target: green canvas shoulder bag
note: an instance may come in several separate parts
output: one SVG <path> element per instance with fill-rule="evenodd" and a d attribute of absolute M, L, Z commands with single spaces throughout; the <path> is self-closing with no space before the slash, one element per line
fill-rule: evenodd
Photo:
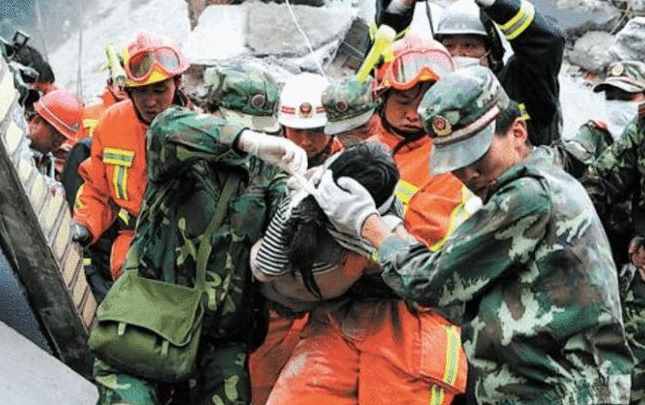
<path fill-rule="evenodd" d="M 95 324 L 89 336 L 88 344 L 95 356 L 120 371 L 151 380 L 173 383 L 186 380 L 194 370 L 201 332 L 203 315 L 205 310 L 204 303 L 206 266 L 212 249 L 209 239 L 214 231 L 221 225 L 229 203 L 240 182 L 237 174 L 230 174 L 227 178 L 214 214 L 200 241 L 198 249 L 196 279 L 194 288 L 187 287 L 139 276 L 136 268 L 125 271 L 114 284 L 97 310 Z"/>

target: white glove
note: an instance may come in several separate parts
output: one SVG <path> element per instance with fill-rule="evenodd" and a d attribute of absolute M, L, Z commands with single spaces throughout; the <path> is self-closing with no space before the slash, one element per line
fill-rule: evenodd
<path fill-rule="evenodd" d="M 317 166 L 308 169 L 305 173 L 303 177 L 313 184 L 317 184 L 324 171 L 323 166 Z M 288 179 L 286 184 L 289 190 L 295 191 L 299 191 L 303 189 L 303 186 L 301 182 L 293 176 Z"/>
<path fill-rule="evenodd" d="M 243 151 L 249 153 L 270 164 L 276 165 L 284 169 L 290 173 L 297 173 L 302 174 L 306 171 L 308 162 L 306 151 L 288 139 L 269 135 L 249 130 L 244 130 L 240 135 L 238 141 L 238 147 Z"/>
<path fill-rule="evenodd" d="M 318 185 L 316 194 L 314 195 L 319 205 L 335 228 L 341 232 L 351 235 L 357 238 L 361 238 L 361 232 L 363 224 L 368 216 L 378 213 L 372 197 L 366 189 L 359 183 L 352 178 L 344 177 L 339 178 L 337 184 L 333 178 L 333 173 L 328 169 L 323 175 Z"/>

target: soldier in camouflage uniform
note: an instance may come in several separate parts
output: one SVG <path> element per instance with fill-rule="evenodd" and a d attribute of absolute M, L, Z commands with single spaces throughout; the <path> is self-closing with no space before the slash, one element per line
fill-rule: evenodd
<path fill-rule="evenodd" d="M 178 107 L 169 109 L 157 116 L 147 134 L 148 183 L 143 205 L 126 265 L 126 270 L 135 267 L 142 276 L 188 286 L 193 285 L 196 268 L 196 247 L 214 212 L 226 177 L 235 174 L 242 179 L 230 203 L 223 223 L 210 237 L 213 247 L 207 264 L 206 283 L 209 290 L 195 376 L 184 384 L 172 385 L 149 381 L 121 373 L 100 360 L 95 363 L 95 377 L 100 393 L 99 404 L 161 405 L 173 396 L 177 404 L 220 405 L 246 405 L 250 403 L 250 387 L 247 362 L 248 354 L 254 344 L 253 335 L 262 317 L 258 316 L 250 284 L 249 251 L 252 244 L 259 238 L 285 191 L 285 175 L 277 168 L 263 163 L 259 159 L 275 164 L 279 163 L 296 172 L 305 172 L 307 159 L 304 151 L 288 140 L 251 131 L 211 115 L 199 114 Z M 138 255 L 139 261 L 134 263 L 131 258 Z"/>
<path fill-rule="evenodd" d="M 277 84 L 274 78 L 265 71 L 249 64 L 240 64 L 242 63 L 216 69 L 209 81 L 209 93 L 207 103 L 207 109 L 212 112 L 216 111 L 229 121 L 236 122 L 243 126 L 267 133 L 277 134 L 281 129 L 275 114 L 279 93 Z"/>
<path fill-rule="evenodd" d="M 396 291 L 404 297 L 435 307 L 452 321 L 461 324 L 464 347 L 470 363 L 468 402 L 482 404 L 624 404 L 628 402 L 632 364 L 622 325 L 616 271 L 602 226 L 581 186 L 571 177 L 551 164 L 540 148 L 532 151 L 526 145 L 527 129 L 516 104 L 510 100 L 491 71 L 478 66 L 445 75 L 425 95 L 418 109 L 426 130 L 434 140 L 430 169 L 434 174 L 451 171 L 484 200 L 485 205 L 457 228 L 440 251 L 433 252 L 419 242 L 394 236 L 386 229 L 361 186 L 346 181 L 340 189 L 329 172 L 323 175 L 318 191 L 319 202 L 336 227 L 362 236 L 379 248 L 379 261 L 384 268 L 383 279 Z"/>
<path fill-rule="evenodd" d="M 355 75 L 351 75 L 331 83 L 324 91 L 322 95 L 322 103 L 327 116 L 327 122 L 324 128 L 325 133 L 329 135 L 336 135 L 343 145 L 347 147 L 367 139 L 373 135 L 372 120 L 375 112 L 380 103 L 380 99 L 376 99 L 372 90 L 372 78 L 368 76 L 366 81 L 359 83 Z"/>
<path fill-rule="evenodd" d="M 645 254 L 643 239 L 645 231 L 645 159 L 645 105 L 641 104 L 637 116 L 627 126 L 621 137 L 602 154 L 591 166 L 587 175 L 582 181 L 593 202 L 598 214 L 606 222 L 618 203 L 631 202 L 631 230 L 624 228 L 623 233 L 628 236 L 635 236 L 629 248 L 629 258 L 632 262 L 625 266 L 621 272 L 621 293 L 626 334 L 636 362 L 632 378 L 631 404 L 645 404 L 645 268 L 641 259 Z M 627 245 L 622 248 L 628 250 Z"/>
<path fill-rule="evenodd" d="M 621 136 L 627 125 L 636 114 L 640 103 L 645 102 L 645 62 L 631 60 L 623 60 L 609 65 L 607 70 L 605 79 L 594 87 L 594 92 L 604 92 L 605 98 L 604 102 L 605 122 L 592 121 L 595 125 L 596 130 L 603 132 L 605 136 L 610 135 L 613 141 L 618 140 Z"/>

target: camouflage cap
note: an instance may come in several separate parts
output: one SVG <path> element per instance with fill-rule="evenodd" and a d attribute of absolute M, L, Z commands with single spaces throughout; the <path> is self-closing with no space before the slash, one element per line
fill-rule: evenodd
<path fill-rule="evenodd" d="M 208 101 L 218 106 L 225 118 L 245 127 L 264 132 L 276 132 L 281 130 L 274 112 L 278 97 L 278 86 L 276 82 L 267 72 L 248 64 L 234 64 L 236 65 L 222 67 L 215 70 L 208 83 L 210 87 L 208 95 Z"/>
<path fill-rule="evenodd" d="M 418 108 L 418 112 L 427 134 L 433 139 L 434 146 L 430 158 L 430 174 L 441 174 L 465 167 L 480 159 L 488 150 L 492 142 L 495 131 L 495 117 L 509 106 L 510 99 L 491 70 L 480 66 L 472 66 L 444 76 L 426 92 Z"/>
<path fill-rule="evenodd" d="M 605 91 L 609 87 L 614 87 L 629 93 L 637 93 L 645 91 L 645 63 L 638 61 L 630 60 L 626 60 L 610 64 L 607 70 L 607 74 L 605 80 L 594 87 L 593 91 L 598 92 Z"/>
<path fill-rule="evenodd" d="M 327 115 L 328 120 L 324 129 L 325 133 L 331 135 L 353 130 L 367 123 L 372 116 L 379 103 L 373 96 L 372 87 L 372 77 L 368 77 L 363 83 L 359 83 L 355 75 L 351 75 L 332 83 L 326 88 L 322 94 L 322 103 Z"/>

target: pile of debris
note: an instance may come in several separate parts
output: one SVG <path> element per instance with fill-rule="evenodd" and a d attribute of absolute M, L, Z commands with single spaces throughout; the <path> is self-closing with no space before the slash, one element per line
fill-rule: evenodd
<path fill-rule="evenodd" d="M 571 25 L 578 27 L 567 31 L 569 47 L 567 55 L 570 62 L 589 72 L 596 73 L 602 73 L 611 62 L 628 59 L 643 60 L 642 51 L 645 47 L 645 0 L 615 0 L 611 1 L 591 0 L 557 0 L 558 6 L 571 9 L 576 19 L 586 15 L 585 23 L 580 24 L 573 21 Z"/>

